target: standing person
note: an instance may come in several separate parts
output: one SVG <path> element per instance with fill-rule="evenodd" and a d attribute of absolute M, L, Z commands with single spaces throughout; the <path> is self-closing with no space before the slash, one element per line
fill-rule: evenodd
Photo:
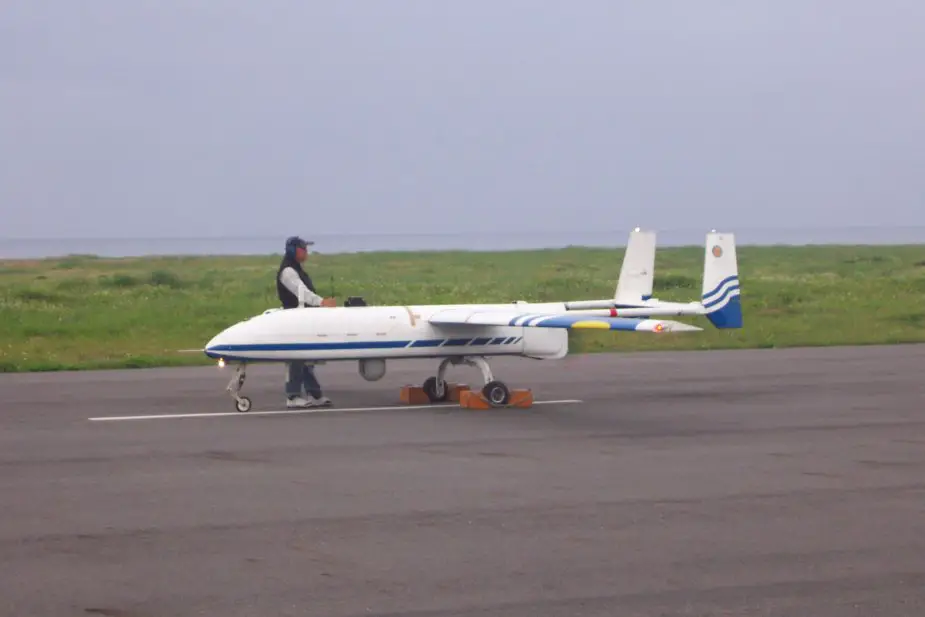
<path fill-rule="evenodd" d="M 303 306 L 317 307 L 334 305 L 333 299 L 326 299 L 317 294 L 311 279 L 303 269 L 301 264 L 307 259 L 309 243 L 296 235 L 286 239 L 285 253 L 278 270 L 276 280 L 278 296 L 284 309 L 299 308 Z M 287 378 L 285 389 L 287 400 L 287 407 L 329 406 L 332 401 L 323 395 L 322 389 L 314 373 L 314 367 L 308 363 L 297 361 L 287 363 Z M 303 387 L 306 397 L 302 396 Z"/>

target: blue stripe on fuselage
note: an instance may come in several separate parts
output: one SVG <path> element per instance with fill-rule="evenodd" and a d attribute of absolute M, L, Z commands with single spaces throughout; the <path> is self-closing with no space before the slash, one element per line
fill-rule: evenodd
<path fill-rule="evenodd" d="M 446 340 L 445 346 L 464 346 L 468 344 L 472 339 L 468 338 L 457 338 L 453 339 Z"/>
<path fill-rule="evenodd" d="M 446 339 L 424 339 L 422 340 L 416 340 L 411 342 L 411 347 L 436 347 L 441 345 Z"/>
<path fill-rule="evenodd" d="M 474 339 L 465 338 L 451 339 L 432 339 L 384 341 L 321 342 L 317 343 L 279 343 L 257 344 L 223 345 L 214 346 L 205 350 L 207 356 L 219 355 L 223 352 L 232 353 L 253 352 L 318 351 L 364 350 L 375 349 L 394 349 L 410 347 L 415 348 L 427 347 L 452 346 L 465 346 L 470 343 L 475 346 L 500 345 L 508 345 L 519 341 L 520 337 L 494 338 L 481 337 Z"/>

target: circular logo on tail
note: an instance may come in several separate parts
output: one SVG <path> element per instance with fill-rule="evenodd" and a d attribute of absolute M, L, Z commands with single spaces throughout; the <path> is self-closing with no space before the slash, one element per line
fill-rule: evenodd
<path fill-rule="evenodd" d="M 723 252 L 720 246 L 719 245 L 715 245 L 712 249 L 712 254 L 716 257 L 718 258 L 722 256 Z"/>

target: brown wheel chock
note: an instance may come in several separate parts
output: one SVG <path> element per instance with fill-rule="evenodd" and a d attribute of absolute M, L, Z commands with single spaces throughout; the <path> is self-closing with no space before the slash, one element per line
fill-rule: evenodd
<path fill-rule="evenodd" d="M 400 397 L 401 402 L 408 405 L 418 405 L 431 404 L 432 402 L 423 386 L 406 385 L 401 388 Z M 470 390 L 468 384 L 446 383 L 446 396 L 444 402 L 460 402 L 462 393 Z"/>

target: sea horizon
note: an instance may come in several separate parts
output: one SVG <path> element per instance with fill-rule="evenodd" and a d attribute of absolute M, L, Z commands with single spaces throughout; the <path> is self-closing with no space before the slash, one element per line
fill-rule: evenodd
<path fill-rule="evenodd" d="M 323 254 L 335 254 L 390 251 L 503 251 L 557 249 L 569 247 L 624 248 L 631 228 L 596 231 L 440 233 L 339 233 L 299 234 L 314 243 L 312 251 Z M 89 255 L 107 258 L 159 256 L 252 255 L 282 254 L 285 236 L 254 235 L 250 236 L 176 237 L 64 237 L 0 238 L 0 260 L 57 258 L 73 255 Z M 878 245 L 925 245 L 925 226 L 896 226 L 890 227 L 847 226 L 819 228 L 732 228 L 719 230 L 735 233 L 737 246 Z M 702 246 L 707 229 L 656 229 L 658 247 Z"/>

